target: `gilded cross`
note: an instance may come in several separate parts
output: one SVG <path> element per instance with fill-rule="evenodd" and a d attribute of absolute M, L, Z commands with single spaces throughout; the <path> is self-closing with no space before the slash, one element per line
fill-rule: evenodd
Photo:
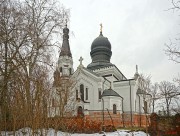
<path fill-rule="evenodd" d="M 103 27 L 101 22 L 100 27 L 100 32 L 102 32 L 102 27 Z"/>

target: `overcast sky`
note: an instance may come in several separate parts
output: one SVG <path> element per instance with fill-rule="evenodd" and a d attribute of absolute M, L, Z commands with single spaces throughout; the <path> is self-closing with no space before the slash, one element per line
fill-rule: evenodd
<path fill-rule="evenodd" d="M 99 36 L 100 28 L 100 23 L 104 24 L 103 25 L 103 35 L 108 38 L 111 44 L 112 48 L 112 53 L 111 62 L 116 65 L 123 74 L 128 78 L 132 78 L 135 72 L 135 67 L 137 63 L 139 69 L 139 73 L 143 73 L 146 75 L 152 75 L 152 82 L 159 82 L 165 80 L 172 81 L 173 77 L 177 76 L 180 71 L 180 64 L 176 64 L 176 63 L 169 60 L 164 51 L 165 47 L 165 43 L 169 43 L 171 38 L 172 41 L 179 36 L 178 34 L 180 31 L 180 17 L 178 16 L 178 12 L 173 12 L 173 10 L 167 11 L 166 10 L 172 7 L 170 0 L 59 0 L 66 8 L 70 9 L 70 21 L 69 25 L 70 33 L 70 46 L 73 57 L 75 71 L 79 63 L 78 59 L 79 59 L 81 55 L 84 59 L 83 63 L 85 67 L 91 62 L 90 51 L 91 44 L 95 38 Z"/>

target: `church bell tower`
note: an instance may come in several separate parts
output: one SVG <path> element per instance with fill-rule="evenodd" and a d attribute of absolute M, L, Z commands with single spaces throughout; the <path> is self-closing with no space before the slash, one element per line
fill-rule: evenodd
<path fill-rule="evenodd" d="M 59 72 L 61 77 L 68 77 L 73 74 L 74 70 L 73 69 L 73 61 L 71 52 L 69 42 L 69 29 L 67 28 L 67 24 L 66 24 L 64 29 L 63 30 L 63 41 L 59 57 L 57 66 L 56 70 Z"/>

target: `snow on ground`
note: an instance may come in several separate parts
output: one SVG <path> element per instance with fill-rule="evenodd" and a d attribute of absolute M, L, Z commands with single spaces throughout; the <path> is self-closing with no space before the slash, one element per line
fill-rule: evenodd
<path fill-rule="evenodd" d="M 147 136 L 146 133 L 142 132 L 143 131 L 135 132 L 129 132 L 126 130 L 119 130 L 115 132 L 105 132 L 101 134 L 97 133 L 91 134 L 86 134 L 80 133 L 82 134 L 76 133 L 72 134 L 64 132 L 59 131 L 55 132 L 55 130 L 53 129 L 49 129 L 47 130 L 44 129 L 40 130 L 36 130 L 38 131 L 34 132 L 35 136 L 42 136 L 40 132 L 44 133 L 43 134 L 43 136 L 104 136 L 104 135 L 107 136 Z M 32 136 L 32 130 L 29 128 L 24 128 L 22 129 L 21 129 L 15 132 L 15 136 Z M 14 133 L 12 132 L 1 132 L 0 134 L 3 136 L 13 136 Z M 57 133 L 57 135 L 55 134 Z"/>

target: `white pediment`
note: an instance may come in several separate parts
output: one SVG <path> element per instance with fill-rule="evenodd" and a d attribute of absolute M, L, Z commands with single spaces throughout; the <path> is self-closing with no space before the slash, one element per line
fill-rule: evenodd
<path fill-rule="evenodd" d="M 87 69 L 83 67 L 79 68 L 78 68 L 71 77 L 71 79 L 73 79 L 78 80 L 82 78 L 85 79 L 89 79 L 94 81 L 99 82 L 103 80 L 103 78 L 99 76 L 91 71 L 90 71 Z"/>
<path fill-rule="evenodd" d="M 111 67 L 106 67 L 94 70 L 92 71 L 95 73 L 101 76 L 105 77 L 109 77 L 110 78 L 111 76 L 111 81 L 115 81 L 126 80 L 127 79 L 122 73 L 116 66 L 109 66 Z"/>

